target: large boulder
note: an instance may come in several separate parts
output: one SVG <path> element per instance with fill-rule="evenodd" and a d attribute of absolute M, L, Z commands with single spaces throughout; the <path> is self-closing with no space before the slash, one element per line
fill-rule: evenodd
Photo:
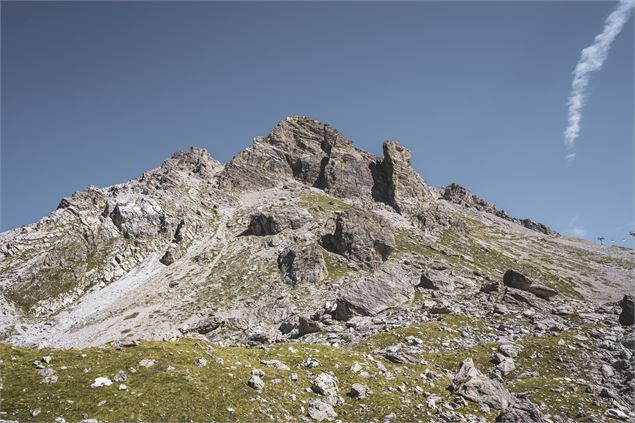
<path fill-rule="evenodd" d="M 371 275 L 361 279 L 341 289 L 338 295 L 335 317 L 337 320 L 346 321 L 355 316 L 373 316 L 387 309 L 398 306 L 414 297 L 415 286 L 418 282 L 417 276 L 409 274 L 408 270 L 396 265 L 382 268 Z"/>
<path fill-rule="evenodd" d="M 512 269 L 508 269 L 503 276 L 503 282 L 505 286 L 530 292 L 540 298 L 547 300 L 558 294 L 558 291 L 541 284 Z"/>
<path fill-rule="evenodd" d="M 454 378 L 452 387 L 454 393 L 478 404 L 485 404 L 499 410 L 505 409 L 511 405 L 515 399 L 499 381 L 488 378 L 475 367 L 472 358 L 467 358 L 463 362 L 459 371 Z"/>
<path fill-rule="evenodd" d="M 634 298 L 631 294 L 626 294 L 619 303 L 622 309 L 621 313 L 619 317 L 619 324 L 626 326 L 633 325 L 635 322 L 635 315 Z"/>
<path fill-rule="evenodd" d="M 395 239 L 389 224 L 385 219 L 373 212 L 354 207 L 340 214 L 337 219 L 335 233 L 323 237 L 323 245 L 329 250 L 365 266 L 372 268 L 388 258 L 395 248 Z"/>
<path fill-rule="evenodd" d="M 265 235 L 275 235 L 287 229 L 298 229 L 311 220 L 310 214 L 303 209 L 293 208 L 271 207 L 264 210 L 260 210 L 251 215 L 247 232 L 250 235 L 264 236 Z"/>
<path fill-rule="evenodd" d="M 327 270 L 323 254 L 320 248 L 314 244 L 309 246 L 288 248 L 282 251 L 279 255 L 277 261 L 279 269 L 282 273 L 284 282 L 293 286 L 303 283 L 316 283 L 322 280 L 327 274 Z"/>
<path fill-rule="evenodd" d="M 426 289 L 436 290 L 443 291 L 454 291 L 455 285 L 454 278 L 446 272 L 431 269 L 422 273 L 420 280 L 419 287 Z"/>

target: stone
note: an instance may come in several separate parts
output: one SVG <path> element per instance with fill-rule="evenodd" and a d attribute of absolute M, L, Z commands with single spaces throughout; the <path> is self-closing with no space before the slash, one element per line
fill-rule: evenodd
<path fill-rule="evenodd" d="M 312 419 L 317 421 L 321 421 L 326 420 L 331 421 L 335 420 L 338 416 L 333 407 L 333 406 L 322 401 L 322 400 L 317 399 L 309 402 L 308 407 L 308 416 Z"/>
<path fill-rule="evenodd" d="M 505 356 L 511 358 L 515 358 L 523 351 L 523 347 L 519 345 L 511 343 L 504 343 L 499 346 L 498 351 Z"/>
<path fill-rule="evenodd" d="M 320 282 L 325 278 L 328 272 L 323 254 L 320 248 L 316 245 L 308 245 L 310 246 L 288 248 L 282 251 L 279 255 L 277 260 L 278 266 L 282 274 L 284 282 L 293 286 L 304 283 L 313 284 Z"/>
<path fill-rule="evenodd" d="M 619 420 L 628 420 L 628 415 L 622 411 L 618 409 L 612 408 L 614 409 L 607 409 L 606 414 L 609 417 Z"/>
<path fill-rule="evenodd" d="M 298 332 L 298 336 L 303 336 L 307 334 L 321 332 L 322 328 L 319 322 L 315 321 L 303 316 L 299 316 Z"/>
<path fill-rule="evenodd" d="M 282 371 L 289 371 L 290 367 L 285 364 L 281 361 L 279 360 L 274 359 L 270 360 L 261 360 L 260 363 L 266 365 L 275 367 L 277 370 Z"/>
<path fill-rule="evenodd" d="M 139 366 L 149 368 L 147 367 L 151 367 L 155 365 L 155 361 L 151 359 L 143 359 L 138 362 Z"/>
<path fill-rule="evenodd" d="M 350 370 L 351 372 L 356 374 L 360 372 L 362 369 L 362 367 L 360 363 L 356 362 L 354 362 L 351 366 Z"/>
<path fill-rule="evenodd" d="M 368 394 L 369 390 L 368 385 L 356 383 L 351 386 L 351 389 L 349 395 L 351 398 L 360 400 L 366 398 Z"/>
<path fill-rule="evenodd" d="M 261 377 L 257 375 L 253 374 L 252 375 L 247 384 L 251 388 L 259 391 L 263 389 L 265 385 L 265 384 Z"/>
<path fill-rule="evenodd" d="M 395 239 L 390 225 L 384 218 L 373 212 L 356 207 L 352 207 L 338 215 L 336 222 L 335 234 L 322 237 L 322 244 L 328 250 L 341 255 L 362 265 L 369 268 L 376 268 L 381 262 L 386 261 L 395 248 Z"/>
<path fill-rule="evenodd" d="M 109 378 L 105 377 L 97 377 L 91 385 L 91 388 L 95 388 L 106 387 L 112 385 L 112 381 Z"/>
<path fill-rule="evenodd" d="M 619 301 L 619 305 L 621 308 L 621 312 L 618 320 L 621 325 L 626 326 L 632 326 L 635 322 L 635 306 L 634 299 L 633 295 L 627 294 Z"/>
<path fill-rule="evenodd" d="M 326 396 L 337 396 L 339 393 L 337 382 L 337 378 L 333 376 L 326 373 L 320 373 L 314 380 L 311 388 L 315 393 Z"/>
<path fill-rule="evenodd" d="M 508 268 L 503 277 L 503 285 L 524 291 L 530 292 L 540 298 L 547 300 L 559 293 L 555 290 L 538 283 L 518 272 Z"/>
<path fill-rule="evenodd" d="M 455 287 L 455 284 L 451 276 L 445 272 L 432 270 L 428 270 L 421 275 L 420 284 L 417 286 L 427 289 L 443 291 L 454 291 Z"/>
<path fill-rule="evenodd" d="M 479 404 L 484 403 L 496 409 L 501 410 L 505 409 L 514 402 L 514 398 L 504 387 L 500 382 L 489 378 L 483 374 L 475 367 L 471 358 L 467 358 L 463 362 L 458 373 L 455 376 L 453 380 L 453 392 L 469 400 Z"/>
<path fill-rule="evenodd" d="M 542 413 L 538 407 L 526 399 L 517 400 L 507 408 L 504 409 L 496 418 L 495 422 L 506 423 L 545 423 L 549 422 L 544 417 Z"/>
<path fill-rule="evenodd" d="M 208 362 L 205 358 L 198 358 L 195 363 L 197 367 L 203 367 L 207 366 Z"/>
<path fill-rule="evenodd" d="M 124 382 L 127 380 L 127 376 L 123 370 L 120 370 L 113 378 L 114 381 L 117 382 Z"/>

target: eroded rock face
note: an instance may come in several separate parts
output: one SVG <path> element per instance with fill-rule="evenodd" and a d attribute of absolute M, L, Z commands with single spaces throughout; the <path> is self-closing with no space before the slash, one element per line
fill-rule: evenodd
<path fill-rule="evenodd" d="M 634 296 L 627 294 L 620 300 L 619 304 L 622 309 L 621 313 L 619 317 L 619 322 L 621 325 L 628 326 L 635 324 L 635 317 Z"/>
<path fill-rule="evenodd" d="M 402 211 L 409 208 L 415 209 L 428 198 L 431 196 L 429 189 L 418 174 L 411 168 L 411 153 L 412 152 L 395 141 L 389 140 L 383 143 L 384 158 L 381 164 L 381 170 L 386 183 L 386 201 L 398 211 Z"/>
<path fill-rule="evenodd" d="M 264 210 L 259 211 L 251 215 L 249 225 L 247 230 L 247 234 L 260 236 L 277 234 L 287 229 L 298 229 L 308 222 L 311 217 L 309 213 L 302 209 L 277 207 L 271 207 Z"/>
<path fill-rule="evenodd" d="M 320 248 L 316 245 L 308 245 L 310 246 L 288 248 L 282 251 L 279 255 L 277 260 L 279 269 L 282 273 L 284 282 L 294 286 L 303 283 L 316 283 L 322 280 L 326 276 L 327 272 L 324 257 Z"/>
<path fill-rule="evenodd" d="M 538 283 L 518 272 L 509 268 L 505 273 L 503 277 L 503 282 L 505 286 L 530 292 L 540 298 L 547 300 L 558 294 L 558 291 Z"/>
<path fill-rule="evenodd" d="M 370 268 L 377 267 L 381 262 L 386 260 L 395 249 L 395 239 L 389 224 L 386 220 L 375 213 L 357 208 L 352 208 L 337 216 L 335 234 L 323 237 L 323 244 L 325 248 L 335 253 L 342 255 L 351 260 Z"/>
<path fill-rule="evenodd" d="M 505 388 L 500 382 L 487 377 L 475 368 L 472 358 L 466 358 L 463 362 L 459 371 L 453 379 L 453 392 L 471 401 L 481 404 L 485 404 L 499 410 L 507 409 L 514 401 L 514 397 Z"/>

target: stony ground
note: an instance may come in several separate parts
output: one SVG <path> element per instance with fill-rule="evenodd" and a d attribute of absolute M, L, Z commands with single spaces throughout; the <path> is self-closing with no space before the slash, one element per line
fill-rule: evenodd
<path fill-rule="evenodd" d="M 0 315 L 2 374 L 0 419 L 24 421 L 80 420 L 195 421 L 329 420 L 356 421 L 579 421 L 630 420 L 634 419 L 633 312 L 633 291 L 634 251 L 563 237 L 542 224 L 513 217 L 455 184 L 440 190 L 429 186 L 410 167 L 410 151 L 392 141 L 385 143 L 383 158 L 358 150 L 336 130 L 306 117 L 291 117 L 223 167 L 200 148 L 177 154 L 138 179 L 107 188 L 92 188 L 62 200 L 58 209 L 36 224 L 0 234 Z"/>

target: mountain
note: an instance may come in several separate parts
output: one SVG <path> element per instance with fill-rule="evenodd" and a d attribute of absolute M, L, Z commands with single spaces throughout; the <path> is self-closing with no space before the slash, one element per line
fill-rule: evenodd
<path fill-rule="evenodd" d="M 334 128 L 306 116 L 288 117 L 224 166 L 199 147 L 179 153 L 135 180 L 105 188 L 90 187 L 61 200 L 57 209 L 39 222 L 0 234 L 0 324 L 5 380 L 2 418 L 41 421 L 95 418 L 102 420 L 225 420 L 300 419 L 468 421 L 573 421 L 577 419 L 633 418 L 632 301 L 634 250 L 598 245 L 560 235 L 541 223 L 514 217 L 458 185 L 432 188 L 411 167 L 411 152 L 395 141 L 385 141 L 382 158 L 358 149 Z M 157 404 L 146 408 L 125 389 L 90 386 L 98 376 L 112 379 L 120 367 L 132 385 L 137 373 L 147 372 L 135 389 Z M 59 370 L 58 360 L 68 369 L 81 367 L 74 349 L 80 349 L 92 360 L 84 373 Z M 193 396 L 227 406 L 187 407 Z M 168 368 L 187 373 L 189 378 L 164 379 Z M 144 357 L 161 363 L 161 368 L 136 363 Z M 196 388 L 203 380 L 219 389 L 209 392 Z M 96 408 L 100 396 L 115 405 Z M 87 395 L 90 402 L 66 397 Z M 252 366 L 272 366 L 264 372 Z"/>

